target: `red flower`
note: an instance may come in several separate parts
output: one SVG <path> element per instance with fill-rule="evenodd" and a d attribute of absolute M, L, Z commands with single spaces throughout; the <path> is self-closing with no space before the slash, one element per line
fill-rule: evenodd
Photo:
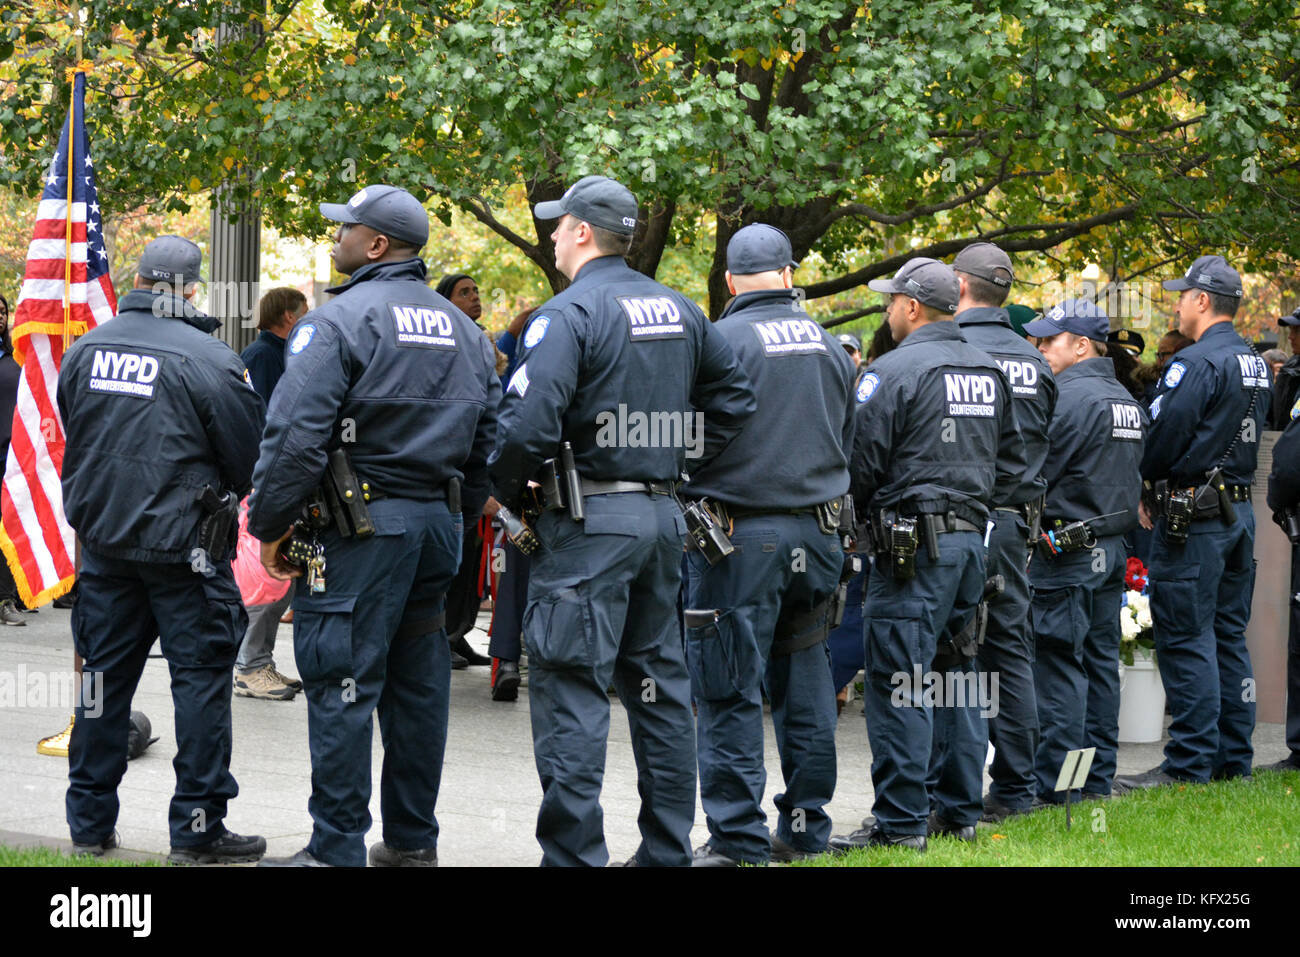
<path fill-rule="evenodd" d="M 1140 592 L 1145 592 L 1148 584 L 1148 571 L 1140 559 L 1134 556 L 1127 558 L 1126 566 L 1125 585 L 1127 589 Z"/>

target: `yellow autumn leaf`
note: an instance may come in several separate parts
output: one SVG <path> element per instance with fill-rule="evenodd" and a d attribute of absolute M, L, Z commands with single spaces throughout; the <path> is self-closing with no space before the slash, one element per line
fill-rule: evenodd
<path fill-rule="evenodd" d="M 990 836 L 994 840 L 1001 840 L 1006 838 L 1006 835 L 998 833 L 995 833 Z"/>
<path fill-rule="evenodd" d="M 233 157 L 227 156 L 223 161 L 224 168 L 228 171 L 232 169 L 235 164 Z"/>
<path fill-rule="evenodd" d="M 295 186 L 299 188 L 303 187 L 305 184 L 305 180 L 300 177 L 295 177 L 294 182 Z"/>
<path fill-rule="evenodd" d="M 202 186 L 201 181 L 196 177 L 192 177 L 189 182 L 189 186 L 190 192 L 199 192 Z"/>
<path fill-rule="evenodd" d="M 243 86 L 242 91 L 244 94 L 248 94 L 253 88 L 254 84 L 251 82 L 246 82 Z"/>
<path fill-rule="evenodd" d="M 351 66 L 357 62 L 357 58 L 355 54 L 349 53 L 343 57 L 343 61 L 346 65 Z"/>

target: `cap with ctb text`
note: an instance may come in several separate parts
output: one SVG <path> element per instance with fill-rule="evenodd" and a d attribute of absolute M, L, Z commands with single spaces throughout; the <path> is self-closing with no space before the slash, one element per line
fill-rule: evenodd
<path fill-rule="evenodd" d="M 1223 257 L 1215 255 L 1206 255 L 1195 260 L 1182 278 L 1162 282 L 1162 288 L 1172 291 L 1184 291 L 1190 289 L 1197 289 L 1216 294 L 1237 297 L 1241 297 L 1243 293 L 1242 282 L 1239 273 L 1227 263 Z"/>
<path fill-rule="evenodd" d="M 633 235 L 637 224 L 637 202 L 631 191 L 616 181 L 607 177 L 594 175 L 582 178 L 568 189 L 560 199 L 536 204 L 533 211 L 536 218 L 543 221 L 557 219 L 567 214 L 595 226 L 623 235 Z"/>

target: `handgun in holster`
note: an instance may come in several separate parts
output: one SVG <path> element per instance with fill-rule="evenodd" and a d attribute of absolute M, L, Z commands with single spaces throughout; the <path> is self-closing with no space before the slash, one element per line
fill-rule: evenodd
<path fill-rule="evenodd" d="M 1025 504 L 1027 526 L 1028 524 L 1028 545 L 1031 552 L 1039 540 L 1044 512 L 1045 504 L 1045 496 L 1040 496 Z"/>
<path fill-rule="evenodd" d="M 1221 468 L 1216 468 L 1207 473 L 1206 484 L 1211 493 L 1215 496 L 1219 510 L 1219 515 L 1222 522 L 1226 527 L 1230 527 L 1236 523 L 1236 513 L 1230 496 L 1227 490 L 1227 483 Z"/>
<path fill-rule="evenodd" d="M 716 564 L 735 550 L 720 519 L 714 514 L 706 500 L 701 499 L 687 503 L 683 507 L 683 513 L 687 526 L 689 544 L 699 551 L 711 566 Z"/>
<path fill-rule="evenodd" d="M 230 560 L 236 549 L 238 530 L 239 500 L 232 489 L 219 494 L 208 484 L 196 497 L 204 513 L 198 528 L 198 545 L 206 554 L 211 562 L 222 563 Z"/>
<path fill-rule="evenodd" d="M 946 670 L 960 665 L 974 658 L 985 637 L 989 616 L 989 607 L 992 600 L 1005 591 L 1005 577 L 999 574 L 986 579 L 981 598 L 974 614 L 964 627 L 948 641 L 939 644 L 933 666 L 934 670 Z"/>
<path fill-rule="evenodd" d="M 847 594 L 848 586 L 852 578 L 862 571 L 862 559 L 860 555 L 845 552 L 840 579 L 831 598 L 830 629 L 841 626 L 847 605 Z"/>
<path fill-rule="evenodd" d="M 346 538 L 353 537 L 364 538 L 374 534 L 375 528 L 367 506 L 368 490 L 363 487 L 345 450 L 338 448 L 329 453 L 322 487 L 329 510 L 341 537 Z"/>
<path fill-rule="evenodd" d="M 1300 546 L 1300 507 L 1292 505 L 1274 514 L 1274 520 L 1282 529 L 1293 546 Z"/>
<path fill-rule="evenodd" d="M 545 508 L 556 510 L 567 509 L 570 516 L 574 521 L 584 521 L 585 511 L 580 476 L 576 468 L 571 442 L 566 441 L 561 444 L 559 455 L 543 461 L 535 478 L 540 487 L 538 491 Z"/>

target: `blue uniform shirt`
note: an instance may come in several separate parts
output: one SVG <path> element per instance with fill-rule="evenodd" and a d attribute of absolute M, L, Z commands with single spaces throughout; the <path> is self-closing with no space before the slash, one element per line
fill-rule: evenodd
<path fill-rule="evenodd" d="M 1137 525 L 1141 478 L 1139 471 L 1149 419 L 1144 408 L 1117 382 L 1112 361 L 1106 357 L 1093 357 L 1065 369 L 1054 379 L 1060 395 L 1049 428 L 1050 448 L 1043 471 L 1048 486 L 1042 526 L 1050 529 L 1058 519 L 1063 524 L 1118 512 L 1126 513 L 1091 525 L 1096 536 L 1127 534 Z"/>
<path fill-rule="evenodd" d="M 758 408 L 744 429 L 707 467 L 693 470 L 688 462 L 691 479 L 683 492 L 691 497 L 707 497 L 747 508 L 800 508 L 819 504 L 846 493 L 849 483 L 847 465 L 851 450 L 855 403 L 852 392 L 855 365 L 836 339 L 806 314 L 792 289 L 743 292 L 734 299 L 714 326 L 732 347 L 757 392 Z"/>
<path fill-rule="evenodd" d="M 998 506 L 1017 506 L 1037 498 L 1044 493 L 1047 484 L 1041 473 L 1048 453 L 1048 423 L 1057 404 L 1057 387 L 1049 365 L 1040 352 L 1014 331 L 1006 309 L 993 307 L 974 307 L 962 311 L 954 317 L 965 339 L 994 358 L 1006 376 L 1011 389 L 1013 413 L 1024 444 L 1025 467 L 1013 484 L 999 489 L 994 504 Z"/>
<path fill-rule="evenodd" d="M 285 339 L 263 329 L 259 335 L 239 356 L 245 364 L 254 388 L 268 405 L 273 391 L 285 369 L 285 359 L 284 355 Z"/>
<path fill-rule="evenodd" d="M 628 267 L 620 256 L 603 256 L 585 263 L 571 285 L 536 311 L 525 329 L 513 374 L 503 396 L 497 443 L 490 464 L 498 499 L 512 504 L 543 461 L 557 455 L 561 441 L 571 442 L 579 474 L 594 480 L 675 481 L 684 469 L 708 462 L 734 437 L 755 408 L 754 390 L 727 342 L 690 299 Z M 704 413 L 704 429 L 691 408 Z"/>
<path fill-rule="evenodd" d="M 1233 451 L 1222 465 L 1227 482 L 1241 485 L 1252 481 L 1257 464 L 1258 440 L 1268 418 L 1271 386 L 1268 365 L 1235 331 L 1230 322 L 1219 322 L 1208 327 L 1196 342 L 1177 353 L 1166 366 L 1149 412 L 1152 420 L 1141 469 L 1143 478 L 1151 481 L 1168 480 L 1177 487 L 1204 484 L 1206 473 L 1217 466 L 1231 447 Z"/>
<path fill-rule="evenodd" d="M 466 514 L 478 513 L 487 499 L 486 459 L 492 444 L 500 390 L 491 343 L 466 315 L 427 286 L 424 262 L 415 259 L 365 265 L 345 285 L 328 290 L 338 296 L 300 319 L 288 341 L 286 370 L 275 390 L 258 459 L 248 523 L 249 532 L 264 542 L 279 538 L 288 529 L 311 490 L 322 480 L 329 450 L 341 446 L 347 449 L 356 473 L 384 496 L 423 500 L 443 497 L 451 477 L 464 479 L 463 509 Z"/>
<path fill-rule="evenodd" d="M 1010 387 L 1001 369 L 989 355 L 966 342 L 956 322 L 945 320 L 928 323 L 909 334 L 895 349 L 878 358 L 858 381 L 854 450 L 850 470 L 855 504 L 877 510 L 889 509 L 905 515 L 954 511 L 959 518 L 983 525 L 997 490 L 1017 481 L 1025 468 L 1023 447 L 1010 405 Z"/>

